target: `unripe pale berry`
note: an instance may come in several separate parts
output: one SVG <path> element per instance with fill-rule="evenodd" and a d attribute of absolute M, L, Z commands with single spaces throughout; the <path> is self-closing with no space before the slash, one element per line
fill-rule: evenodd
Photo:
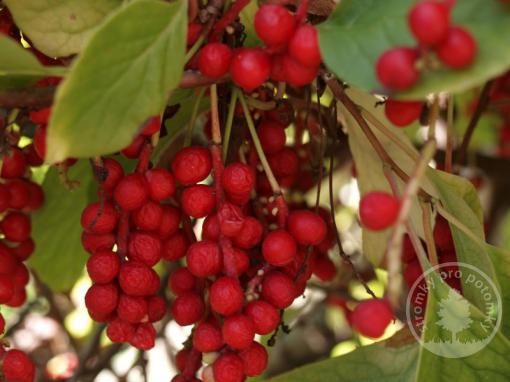
<path fill-rule="evenodd" d="M 222 330 L 223 339 L 227 345 L 235 349 L 245 349 L 250 346 L 253 341 L 255 334 L 254 324 L 250 318 L 242 314 L 238 314 L 226 318 L 223 323 Z"/>
<path fill-rule="evenodd" d="M 238 280 L 230 277 L 223 276 L 216 280 L 211 286 L 209 292 L 209 300 L 212 310 L 225 316 L 231 315 L 241 310 L 244 300 L 244 293 Z"/>
<path fill-rule="evenodd" d="M 132 211 L 142 207 L 147 200 L 149 195 L 148 192 L 148 186 L 146 181 L 143 176 L 137 173 L 133 173 L 128 175 L 121 179 L 115 188 L 114 193 L 114 197 L 116 202 L 123 210 Z"/>
<path fill-rule="evenodd" d="M 278 46 L 287 43 L 294 33 L 296 22 L 294 16 L 284 7 L 280 5 L 265 4 L 259 8 L 255 15 L 254 24 L 255 30 L 259 38 L 268 46 Z"/>
<path fill-rule="evenodd" d="M 31 223 L 30 219 L 27 215 L 17 212 L 9 212 L 3 219 L 0 223 L 0 229 L 4 234 L 6 239 L 13 242 L 22 242 L 29 239 L 31 232 Z"/>
<path fill-rule="evenodd" d="M 247 348 L 241 351 L 239 355 L 243 361 L 244 369 L 244 374 L 250 377 L 261 375 L 267 367 L 268 361 L 268 357 L 267 350 L 261 344 L 256 342 L 252 342 L 252 344 Z"/>
<path fill-rule="evenodd" d="M 193 324 L 198 321 L 202 318 L 205 311 L 205 306 L 203 301 L 201 297 L 196 293 L 192 292 L 188 292 L 181 295 L 176 298 L 172 304 L 171 309 L 172 316 L 177 323 L 182 326 L 185 326 Z"/>
<path fill-rule="evenodd" d="M 366 194 L 361 198 L 359 211 L 361 223 L 367 228 L 376 231 L 383 230 L 394 224 L 398 216 L 400 205 L 399 201 L 392 195 L 385 192 L 374 191 Z"/>
<path fill-rule="evenodd" d="M 395 90 L 404 90 L 409 88 L 415 84 L 418 81 L 420 74 L 416 66 L 419 55 L 415 49 L 406 47 L 398 47 L 385 51 L 379 58 L 376 65 L 376 74 L 380 83 L 390 89 Z"/>
<path fill-rule="evenodd" d="M 242 360 L 239 356 L 234 353 L 224 353 L 217 358 L 213 365 L 213 373 L 215 382 L 243 382 L 245 378 L 244 371 L 244 366 Z"/>
<path fill-rule="evenodd" d="M 133 212 L 132 216 L 132 221 L 136 228 L 141 230 L 150 231 L 157 230 L 161 224 L 163 216 L 163 209 L 161 205 L 152 201 L 148 201 L 140 208 Z"/>
<path fill-rule="evenodd" d="M 232 51 L 226 44 L 218 43 L 208 43 L 199 51 L 198 66 L 201 73 L 210 78 L 220 78 L 228 72 L 232 58 Z"/>
<path fill-rule="evenodd" d="M 164 169 L 160 168 L 157 168 L 149 170 L 145 173 L 145 178 L 147 181 L 149 193 L 150 197 L 155 201 L 160 201 L 171 198 L 175 192 L 176 188 L 175 180 L 173 175 L 168 171 Z"/>
<path fill-rule="evenodd" d="M 174 294 L 178 295 L 195 290 L 197 280 L 186 267 L 182 267 L 177 269 L 170 274 L 168 281 L 168 287 Z"/>
<path fill-rule="evenodd" d="M 175 156 L 172 162 L 172 169 L 175 177 L 181 184 L 188 185 L 195 184 L 205 179 L 210 173 L 212 166 L 209 150 L 202 147 L 188 147 L 179 151 Z"/>
<path fill-rule="evenodd" d="M 182 229 L 181 229 L 168 238 L 163 242 L 162 252 L 162 256 L 166 261 L 171 261 L 177 260 L 185 256 L 189 246 L 189 242 L 186 235 Z"/>
<path fill-rule="evenodd" d="M 393 124 L 398 127 L 404 127 L 409 125 L 415 121 L 419 119 L 422 109 L 422 102 L 416 101 L 403 101 L 388 99 L 385 103 L 385 114 L 389 121 Z"/>
<path fill-rule="evenodd" d="M 373 338 L 377 338 L 383 335 L 385 330 L 394 318 L 394 316 L 387 301 L 379 299 L 372 299 L 368 300 L 365 300 L 359 303 L 353 311 L 351 316 L 353 325 L 359 333 L 365 336 Z"/>
<path fill-rule="evenodd" d="M 117 213 L 112 204 L 105 202 L 102 203 L 96 202 L 88 205 L 83 211 L 81 217 L 81 227 L 87 232 L 95 234 L 106 234 L 112 232 L 115 228 L 117 224 Z"/>
<path fill-rule="evenodd" d="M 118 302 L 117 311 L 118 317 L 124 321 L 132 323 L 137 323 L 141 322 L 147 316 L 148 312 L 148 306 L 147 302 L 144 297 L 140 297 L 130 296 L 125 294 L 121 294 Z"/>
<path fill-rule="evenodd" d="M 245 314 L 252 319 L 252 321 L 254 324 L 256 333 L 262 335 L 268 334 L 274 331 L 278 325 L 280 321 L 280 316 L 278 310 L 272 305 L 267 302 L 260 300 L 256 300 L 258 301 L 253 301 L 247 304 L 245 308 Z"/>
<path fill-rule="evenodd" d="M 89 276 L 93 282 L 102 284 L 109 283 L 114 280 L 118 273 L 120 269 L 120 260 L 118 256 L 115 252 L 109 251 L 101 251 L 94 254 L 88 259 L 87 264 L 87 269 Z"/>
<path fill-rule="evenodd" d="M 85 303 L 89 311 L 95 313 L 102 315 L 108 314 L 112 312 L 116 309 L 119 297 L 119 292 L 117 286 L 114 284 L 93 284 L 88 290 L 85 296 Z"/>
<path fill-rule="evenodd" d="M 282 309 L 284 309 L 291 305 L 296 296 L 296 292 L 293 280 L 282 272 L 274 271 L 265 275 L 262 284 L 262 298 L 276 307 Z"/>
<path fill-rule="evenodd" d="M 305 23 L 297 28 L 289 43 L 288 50 L 290 55 L 296 60 L 303 65 L 311 67 L 318 67 L 321 62 L 321 56 L 319 46 L 317 30 L 314 26 Z"/>
<path fill-rule="evenodd" d="M 194 348 L 200 352 L 205 353 L 209 352 L 218 351 L 223 345 L 222 333 L 219 327 L 212 323 L 206 321 L 201 323 L 196 326 L 193 336 L 193 344 Z"/>
<path fill-rule="evenodd" d="M 201 185 L 195 185 L 185 188 L 181 196 L 181 205 L 183 210 L 186 214 L 196 218 L 201 218 L 206 216 L 212 212 L 216 204 L 214 189 L 211 186 L 199 184 Z"/>
<path fill-rule="evenodd" d="M 250 249 L 257 245 L 260 241 L 262 237 L 263 231 L 263 227 L 259 220 L 249 215 L 244 221 L 242 228 L 239 233 L 235 236 L 233 238 L 235 245 L 243 249 Z"/>
<path fill-rule="evenodd" d="M 189 247 L 186 256 L 188 268 L 191 273 L 197 277 L 205 278 L 216 274 L 220 272 L 222 268 L 222 257 L 220 249 L 217 243 L 209 241 L 202 241 L 191 244 Z"/>
<path fill-rule="evenodd" d="M 161 248 L 162 246 L 161 241 L 157 235 L 146 232 L 134 232 L 129 235 L 128 248 L 128 255 L 130 259 L 142 262 L 152 267 L 161 259 Z"/>
<path fill-rule="evenodd" d="M 280 229 L 269 233 L 264 240 L 262 246 L 262 253 L 266 261 L 270 264 L 277 266 L 282 266 L 291 262 L 296 255 L 297 249 L 297 244 L 293 237 L 286 231 Z"/>
<path fill-rule="evenodd" d="M 248 91 L 254 90 L 268 80 L 270 73 L 270 60 L 268 54 L 259 48 L 239 48 L 234 53 L 230 69 L 232 80 L 239 86 Z"/>
<path fill-rule="evenodd" d="M 476 41 L 470 32 L 460 27 L 453 27 L 449 29 L 446 40 L 438 46 L 436 52 L 438 57 L 443 64 L 455 69 L 462 69 L 472 64 L 476 55 L 477 49 L 477 45 Z"/>
<path fill-rule="evenodd" d="M 327 226 L 323 218 L 319 215 L 311 211 L 305 210 L 297 210 L 291 212 L 288 218 L 288 229 L 290 233 L 299 244 L 304 245 L 317 245 L 323 241 L 327 234 Z"/>
<path fill-rule="evenodd" d="M 286 141 L 285 126 L 275 121 L 268 120 L 261 123 L 257 130 L 257 133 L 263 149 L 266 154 L 272 154 L 277 152 L 281 150 L 285 145 Z"/>
<path fill-rule="evenodd" d="M 441 2 L 434 0 L 427 0 L 419 2 L 412 7 L 408 15 L 408 24 L 411 31 L 419 43 L 425 46 L 436 46 L 446 39 L 448 32 L 450 22 L 449 17 L 449 9 Z"/>

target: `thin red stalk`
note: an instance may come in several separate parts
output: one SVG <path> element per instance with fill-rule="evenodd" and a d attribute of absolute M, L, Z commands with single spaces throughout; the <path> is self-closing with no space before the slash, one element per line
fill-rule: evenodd
<path fill-rule="evenodd" d="M 225 28 L 232 23 L 236 19 L 243 8 L 249 4 L 250 0 L 237 0 L 215 25 L 210 36 L 209 41 L 214 42 L 219 41 L 222 33 Z"/>
<path fill-rule="evenodd" d="M 140 154 L 138 163 L 136 168 L 136 172 L 143 174 L 147 171 L 151 156 L 153 147 L 151 143 L 147 141 L 144 145 Z"/>
<path fill-rule="evenodd" d="M 299 24 L 305 21 L 308 12 L 309 2 L 308 0 L 301 0 L 296 12 L 295 19 L 296 17 L 296 22 Z"/>

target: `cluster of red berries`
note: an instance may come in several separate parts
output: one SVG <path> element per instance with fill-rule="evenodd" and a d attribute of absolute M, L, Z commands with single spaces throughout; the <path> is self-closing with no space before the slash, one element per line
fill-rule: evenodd
<path fill-rule="evenodd" d="M 256 33 L 266 46 L 265 48 L 241 48 L 231 49 L 228 45 L 218 42 L 211 42 L 202 47 L 198 54 L 197 68 L 206 76 L 212 78 L 220 78 L 229 72 L 234 83 L 248 91 L 252 91 L 270 79 L 280 82 L 286 82 L 292 85 L 299 86 L 309 84 L 317 77 L 321 59 L 316 28 L 312 25 L 300 22 L 287 8 L 279 5 L 262 5 L 255 15 L 254 25 Z M 196 34 L 200 28 L 195 24 L 190 24 L 190 34 Z"/>
<path fill-rule="evenodd" d="M 145 135 L 143 139 L 139 165 L 136 172 L 125 175 L 121 164 L 112 158 L 104 159 L 98 169 L 98 176 L 100 184 L 100 201 L 88 205 L 82 213 L 81 224 L 84 230 L 82 237 L 82 245 L 91 255 L 87 262 L 87 271 L 94 284 L 88 290 L 85 300 L 90 316 L 96 321 L 108 323 L 107 335 L 114 342 L 127 342 L 140 349 L 149 349 L 153 347 L 156 333 L 152 323 L 160 320 L 166 313 L 166 304 L 164 298 L 158 295 L 160 279 L 157 273 L 152 269 L 162 258 L 171 259 L 176 251 L 186 245 L 186 240 L 179 228 L 181 217 L 181 211 L 170 204 L 162 204 L 173 196 L 176 189 L 174 177 L 169 171 L 161 168 L 146 169 L 148 162 L 148 151 L 142 151 L 150 145 Z M 142 136 L 150 129 L 155 130 L 153 120 L 143 128 Z"/>
<path fill-rule="evenodd" d="M 379 58 L 376 65 L 376 72 L 379 82 L 390 90 L 399 91 L 412 87 L 419 79 L 421 71 L 420 67 L 433 67 L 431 53 L 435 52 L 438 59 L 443 65 L 453 69 L 463 69 L 471 65 L 475 57 L 477 49 L 477 44 L 471 33 L 464 28 L 456 25 L 452 25 L 450 19 L 451 2 L 438 0 L 422 0 L 412 7 L 408 15 L 408 22 L 409 28 L 419 45 L 418 47 L 397 47 L 386 51 Z M 422 58 L 422 64 L 417 63 Z"/>

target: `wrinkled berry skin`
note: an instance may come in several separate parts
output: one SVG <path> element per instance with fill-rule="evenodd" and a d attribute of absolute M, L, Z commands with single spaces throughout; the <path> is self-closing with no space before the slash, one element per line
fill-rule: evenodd
<path fill-rule="evenodd" d="M 278 310 L 272 305 L 265 301 L 261 300 L 257 300 L 249 303 L 245 308 L 245 314 L 252 319 L 254 324 L 256 333 L 262 335 L 268 334 L 274 331 L 278 325 L 280 321 L 280 316 Z"/>
<path fill-rule="evenodd" d="M 92 313 L 103 315 L 109 314 L 115 310 L 117 306 L 119 296 L 119 292 L 117 286 L 113 284 L 93 284 L 89 289 L 86 294 L 85 299 L 85 303 L 88 310 Z"/>
<path fill-rule="evenodd" d="M 220 249 L 217 243 L 208 241 L 201 241 L 192 244 L 188 249 L 186 256 L 187 260 L 188 269 L 194 276 L 204 278 L 215 275 L 221 271 L 222 267 L 222 257 Z"/>
<path fill-rule="evenodd" d="M 260 375 L 264 372 L 267 367 L 268 361 L 268 355 L 266 350 L 264 346 L 257 342 L 252 342 L 252 344 L 247 348 L 241 351 L 239 355 L 243 361 L 245 375 L 252 377 Z"/>
<path fill-rule="evenodd" d="M 255 334 L 254 324 L 250 318 L 242 314 L 238 314 L 226 318 L 223 323 L 222 330 L 223 338 L 226 344 L 235 349 L 245 349 L 249 347 L 253 341 Z"/>
<path fill-rule="evenodd" d="M 195 330 L 193 337 L 193 344 L 194 348 L 200 352 L 206 353 L 209 352 L 217 351 L 221 348 L 223 344 L 223 340 L 222 335 L 220 328 L 216 325 L 212 323 L 206 322 L 198 324 Z"/>
<path fill-rule="evenodd" d="M 114 197 L 116 202 L 123 210 L 132 211 L 140 208 L 147 200 L 149 195 L 147 183 L 143 176 L 137 173 L 133 173 L 126 176 L 119 181 L 114 191 Z"/>
<path fill-rule="evenodd" d="M 150 170 L 145 173 L 145 178 L 147 182 L 150 197 L 157 202 L 171 198 L 175 192 L 176 188 L 176 183 L 173 175 L 168 171 L 164 169 L 159 168 L 155 168 Z"/>
<path fill-rule="evenodd" d="M 184 190 L 181 196 L 181 205 L 183 210 L 186 214 L 195 218 L 201 218 L 210 214 L 213 210 L 216 204 L 214 189 L 209 186 L 200 184 L 188 187 Z"/>
<path fill-rule="evenodd" d="M 134 261 L 129 261 L 122 264 L 119 273 L 119 279 L 118 277 L 119 284 L 124 293 L 134 296 L 149 296 L 155 294 L 159 286 L 159 277 L 155 271 L 145 264 Z"/>
<path fill-rule="evenodd" d="M 225 316 L 231 315 L 241 310 L 244 300 L 244 293 L 238 280 L 233 278 L 224 276 L 216 280 L 211 286 L 209 292 L 209 300 L 212 310 Z"/>
<path fill-rule="evenodd" d="M 190 325 L 195 323 L 199 321 L 203 316 L 205 311 L 205 307 L 204 303 L 202 299 L 197 293 L 191 292 L 187 292 L 177 297 L 172 304 L 171 309 L 172 316 L 179 325 L 184 326 Z"/>
<path fill-rule="evenodd" d="M 104 284 L 109 283 L 114 280 L 118 273 L 120 268 L 120 260 L 118 256 L 115 252 L 109 251 L 102 251 L 94 254 L 88 259 L 87 264 L 87 269 L 89 276 L 94 283 L 99 283 Z"/>
<path fill-rule="evenodd" d="M 244 371 L 244 365 L 242 360 L 239 356 L 234 353 L 224 353 L 215 360 L 213 367 L 213 373 L 215 382 L 243 382 L 245 378 Z"/>
<path fill-rule="evenodd" d="M 172 162 L 172 168 L 174 176 L 179 182 L 185 185 L 192 185 L 204 180 L 209 174 L 212 168 L 212 164 L 209 150 L 205 148 L 194 146 L 196 147 L 188 147 L 181 150 L 177 153 Z"/>
<path fill-rule="evenodd" d="M 81 227 L 87 232 L 95 234 L 106 234 L 111 232 L 115 229 L 117 222 L 117 212 L 112 204 L 106 202 L 102 204 L 100 202 L 96 202 L 88 205 L 83 211 L 81 217 Z"/>

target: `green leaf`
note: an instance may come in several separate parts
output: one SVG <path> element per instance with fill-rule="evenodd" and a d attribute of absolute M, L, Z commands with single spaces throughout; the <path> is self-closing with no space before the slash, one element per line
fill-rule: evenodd
<path fill-rule="evenodd" d="M 13 88 L 26 86 L 40 78 L 51 75 L 62 75 L 66 72 L 64 68 L 52 67 L 46 67 L 41 64 L 31 52 L 6 36 L 0 35 L 0 68 L 0 88 Z"/>
<path fill-rule="evenodd" d="M 83 271 L 87 256 L 81 244 L 81 236 L 82 230 L 80 224 L 81 212 L 86 205 L 95 195 L 94 181 L 89 161 L 81 160 L 69 169 L 69 178 L 80 182 L 80 187 L 74 191 L 70 191 L 65 188 L 59 178 L 58 171 L 54 166 L 50 168 L 43 184 L 45 195 L 45 202 L 42 208 L 35 213 L 32 220 L 33 228 L 33 236 L 36 243 L 36 253 L 30 258 L 29 263 L 41 279 L 51 288 L 56 291 L 67 291 L 72 287 Z"/>
<path fill-rule="evenodd" d="M 183 0 L 171 3 L 154 0 L 138 0 L 122 8 L 102 25 L 87 43 L 83 52 L 74 64 L 71 72 L 57 92 L 48 134 L 47 161 L 57 162 L 69 157 L 90 157 L 119 151 L 130 143 L 137 131 L 148 118 L 161 113 L 171 92 L 179 83 L 184 63 L 187 1 Z"/>
<path fill-rule="evenodd" d="M 122 4 L 122 0 L 53 0 L 49 1 L 31 0 L 5 0 L 4 2 L 9 9 L 17 25 L 30 40 L 38 50 L 50 57 L 63 57 L 80 52 L 84 43 L 92 34 L 96 26 L 100 24 L 107 14 Z"/>
<path fill-rule="evenodd" d="M 258 10 L 258 3 L 255 1 L 250 1 L 246 7 L 241 11 L 240 15 L 241 21 L 244 26 L 244 31 L 246 35 L 246 38 L 244 42 L 244 46 L 255 46 L 260 45 L 260 41 L 255 31 L 254 25 L 254 21 L 255 15 Z"/>
<path fill-rule="evenodd" d="M 415 341 L 410 344 L 399 344 L 393 339 L 359 348 L 352 352 L 345 355 L 306 365 L 271 379 L 271 382 L 317 382 L 321 381 L 356 382 L 392 382 L 396 381 L 403 382 L 413 381 L 416 371 L 419 349 Z"/>
<path fill-rule="evenodd" d="M 499 282 L 500 290 L 503 303 L 502 333 L 508 338 L 510 338 L 510 252 L 493 246 L 488 245 L 489 254 L 495 269 L 496 275 Z"/>
<path fill-rule="evenodd" d="M 407 26 L 406 14 L 415 1 L 411 0 L 343 0 L 328 21 L 319 26 L 320 45 L 324 61 L 331 70 L 341 78 L 352 85 L 371 91 L 380 90 L 381 86 L 375 77 L 375 65 L 379 57 L 384 51 L 400 45 L 415 46 L 416 43 L 411 36 Z M 510 66 L 510 52 L 508 48 L 510 41 L 510 13 L 500 1 L 472 0 L 457 2 L 453 10 L 453 21 L 457 24 L 465 27 L 473 33 L 478 43 L 478 50 L 476 61 L 466 70 L 451 70 L 445 68 L 424 72 L 418 84 L 408 91 L 397 95 L 404 98 L 422 98 L 430 93 L 442 91 L 459 92 L 476 86 L 506 71 Z"/>

